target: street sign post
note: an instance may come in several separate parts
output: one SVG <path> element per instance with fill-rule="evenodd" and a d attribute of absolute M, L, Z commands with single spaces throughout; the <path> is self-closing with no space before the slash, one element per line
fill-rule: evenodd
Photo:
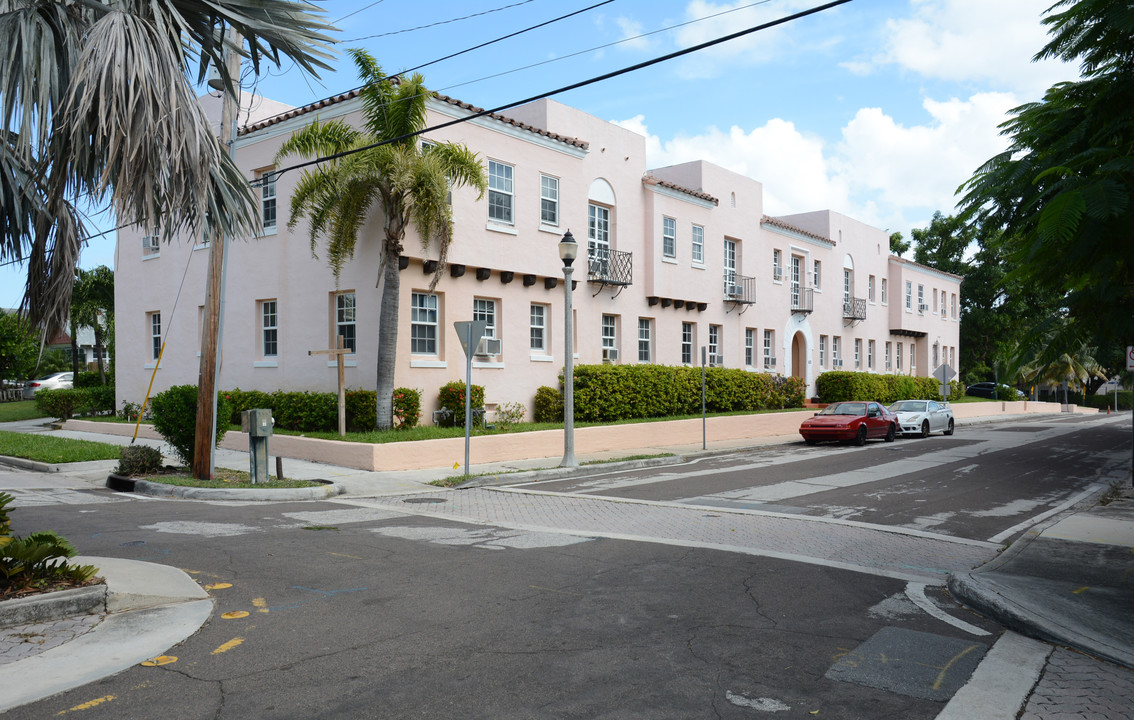
<path fill-rule="evenodd" d="M 947 400 L 950 394 L 950 389 L 949 382 L 956 376 L 956 372 L 947 363 L 943 363 L 933 371 L 932 376 L 940 382 L 939 389 L 941 396 Z"/>
<path fill-rule="evenodd" d="M 470 439 L 471 429 L 471 402 L 472 390 L 471 375 L 472 359 L 483 336 L 487 327 L 487 320 L 463 321 L 454 322 L 454 326 L 466 357 L 465 417 L 465 476 L 468 477 L 469 473 Z"/>
<path fill-rule="evenodd" d="M 1126 346 L 1126 367 L 1127 371 L 1134 371 L 1134 346 Z M 1132 470 L 1134 470 L 1134 454 L 1132 454 Z M 1132 437 L 1134 437 L 1134 423 L 1132 423 Z M 1134 420 L 1134 407 L 1132 407 L 1132 420 Z M 1117 410 L 1117 388 L 1116 390 L 1116 412 Z M 1134 486 L 1134 479 L 1132 479 L 1132 486 Z"/>

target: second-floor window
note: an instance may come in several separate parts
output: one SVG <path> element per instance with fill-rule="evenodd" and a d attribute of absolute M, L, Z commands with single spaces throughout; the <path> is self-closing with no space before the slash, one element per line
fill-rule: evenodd
<path fill-rule="evenodd" d="M 814 260 L 813 265 L 813 270 L 812 285 L 816 290 L 821 289 L 821 261 L 818 260 Z"/>
<path fill-rule="evenodd" d="M 871 303 L 875 301 L 875 275 L 868 275 L 868 299 Z"/>
<path fill-rule="evenodd" d="M 704 228 L 697 225 L 692 225 L 692 261 L 696 264 L 704 264 Z"/>
<path fill-rule="evenodd" d="M 676 258 L 676 222 L 673 218 L 663 217 L 663 256 L 669 258 Z"/>
<path fill-rule="evenodd" d="M 265 230 L 272 230 L 276 228 L 276 181 L 274 171 L 269 170 L 262 173 L 260 178 L 261 182 L 260 192 L 261 200 L 261 205 L 262 225 Z"/>
<path fill-rule="evenodd" d="M 541 223 L 549 225 L 558 226 L 559 193 L 559 182 L 558 178 L 545 175 L 541 175 Z"/>
<path fill-rule="evenodd" d="M 500 223 L 513 224 L 513 167 L 490 159 L 489 164 L 489 219 Z"/>
<path fill-rule="evenodd" d="M 782 251 L 778 249 L 773 249 L 773 279 L 777 281 L 781 281 L 783 276 L 782 255 Z"/>
<path fill-rule="evenodd" d="M 336 337 L 341 336 L 344 343 L 344 347 L 349 349 L 352 353 L 357 352 L 356 331 L 356 297 L 354 292 L 349 293 L 341 293 L 336 296 Z"/>
<path fill-rule="evenodd" d="M 884 277 L 880 282 L 880 300 L 883 305 L 887 305 L 887 281 Z"/>
<path fill-rule="evenodd" d="M 912 310 L 913 297 L 912 292 L 912 281 L 905 281 L 905 309 L 908 311 Z"/>

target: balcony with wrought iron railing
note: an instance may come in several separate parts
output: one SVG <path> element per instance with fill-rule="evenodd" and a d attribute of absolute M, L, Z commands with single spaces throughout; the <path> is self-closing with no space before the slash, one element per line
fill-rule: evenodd
<path fill-rule="evenodd" d="M 588 253 L 588 282 L 602 283 L 604 285 L 627 286 L 632 285 L 632 253 L 627 251 L 616 251 L 604 246 L 591 247 Z"/>
<path fill-rule="evenodd" d="M 814 288 L 793 284 L 791 288 L 791 311 L 794 313 L 811 313 L 814 309 Z"/>
<path fill-rule="evenodd" d="M 843 313 L 844 320 L 859 321 L 865 320 L 867 303 L 866 298 L 850 297 L 847 302 L 844 302 Z"/>
<path fill-rule="evenodd" d="M 731 272 L 725 272 L 723 286 L 723 297 L 726 302 L 749 305 L 756 303 L 756 277 L 744 276 Z"/>

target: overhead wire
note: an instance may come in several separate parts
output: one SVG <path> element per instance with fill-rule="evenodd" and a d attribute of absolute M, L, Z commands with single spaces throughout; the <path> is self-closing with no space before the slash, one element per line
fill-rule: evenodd
<path fill-rule="evenodd" d="M 347 43 L 401 34 L 434 27 L 473 18 L 487 15 L 527 4 L 535 0 L 521 0 L 521 1 L 500 7 L 456 18 L 449 19 L 415 27 L 344 40 L 339 42 Z"/>
<path fill-rule="evenodd" d="M 269 174 L 273 178 L 278 178 L 287 172 L 334 160 L 368 150 L 409 139 L 420 135 L 460 124 L 505 110 L 607 80 L 696 52 L 757 32 L 765 30 L 851 2 L 851 0 L 834 0 L 829 2 L 683 49 L 597 76 L 489 109 L 477 111 L 466 116 L 428 127 L 390 139 L 295 164 Z M 262 178 L 253 185 L 263 182 Z"/>

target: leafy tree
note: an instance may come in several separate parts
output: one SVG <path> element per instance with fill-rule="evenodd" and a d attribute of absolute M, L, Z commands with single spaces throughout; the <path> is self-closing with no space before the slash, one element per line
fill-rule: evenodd
<path fill-rule="evenodd" d="M 103 357 L 103 340 L 107 333 L 108 319 L 114 313 L 114 272 L 105 266 L 99 266 L 89 271 L 78 270 L 72 294 L 71 313 L 73 336 L 79 327 L 92 327 L 95 337 L 95 350 L 101 382 L 105 386 L 106 381 Z"/>
<path fill-rule="evenodd" d="M 903 255 L 911 246 L 909 241 L 904 241 L 901 232 L 895 232 L 890 235 L 889 241 L 890 243 L 890 251 L 899 257 Z"/>
<path fill-rule="evenodd" d="M 1086 334 L 1107 341 L 1134 338 L 1134 250 L 1130 229 L 1134 226 L 1134 111 L 1134 4 L 1104 0 L 1059 0 L 1043 22 L 1049 26 L 1050 41 L 1035 57 L 1080 61 L 1083 80 L 1054 85 L 1040 101 L 1015 108 L 1014 117 L 1000 127 L 1011 141 L 1007 150 L 987 161 L 963 187 L 962 207 L 974 223 L 1005 229 L 998 243 L 1012 269 L 1008 278 L 1065 296 L 1058 310 L 1068 316 L 1055 343 L 1065 351 Z"/>
<path fill-rule="evenodd" d="M 16 313 L 10 313 L 0 310 L 0 384 L 9 380 L 20 381 L 29 379 L 35 371 L 39 339 L 38 334 L 29 322 Z"/>
<path fill-rule="evenodd" d="M 363 50 L 350 50 L 363 82 L 363 131 L 341 121 L 315 122 L 295 133 L 278 151 L 277 162 L 292 155 L 308 157 L 356 151 L 303 173 L 292 197 L 289 227 L 294 228 L 303 217 L 309 221 L 312 252 L 325 241 L 329 264 L 337 279 L 344 265 L 352 259 L 370 209 L 376 202 L 384 214 L 379 276 L 383 285 L 378 333 L 376 418 L 378 430 L 391 428 L 400 285 L 399 262 L 408 225 L 414 225 L 425 249 L 436 242 L 440 259 L 429 290 L 434 288 L 443 270 L 453 234 L 452 210 L 448 201 L 450 186 L 472 185 L 483 195 L 487 185 L 484 168 L 474 153 L 462 144 L 436 143 L 423 150 L 414 135 L 425 127 L 427 99 L 431 96 L 420 74 L 394 80 L 385 76 L 373 58 Z"/>
<path fill-rule="evenodd" d="M 320 33 L 331 28 L 317 19 L 314 6 L 302 0 L 216 0 L 204 4 L 174 0 L 0 0 L 0 47 L 6 48 L 6 61 L 0 64 L 0 113 L 7 129 L 0 147 L 0 262 L 26 263 L 28 278 L 23 302 L 33 326 L 45 325 L 50 332 L 65 326 L 79 252 L 87 239 L 77 199 L 97 206 L 111 200 L 119 223 L 135 223 L 170 237 L 182 229 L 192 236 L 251 233 L 259 222 L 256 201 L 247 182 L 218 141 L 196 99 L 191 75 L 195 64 L 196 85 L 203 82 L 210 66 L 221 67 L 225 49 L 234 49 L 250 60 L 257 73 L 262 60 L 278 65 L 282 54 L 310 73 L 327 66 L 329 39 Z M 243 39 L 236 44 L 226 32 L 231 28 Z"/>
<path fill-rule="evenodd" d="M 964 275 L 972 267 L 965 259 L 965 252 L 977 242 L 977 229 L 965 223 L 963 219 L 957 216 L 944 216 L 938 211 L 934 213 L 929 228 L 911 230 L 912 239 L 916 244 L 914 251 L 915 262 L 957 275 Z"/>

